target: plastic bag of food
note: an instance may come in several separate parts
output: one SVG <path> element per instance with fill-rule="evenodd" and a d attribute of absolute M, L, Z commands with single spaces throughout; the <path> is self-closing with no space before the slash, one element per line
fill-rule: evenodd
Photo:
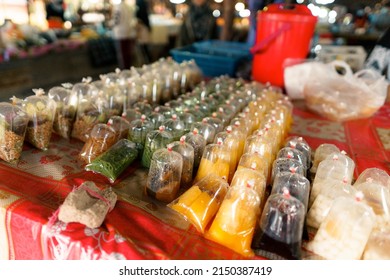
<path fill-rule="evenodd" d="M 311 166 L 310 173 L 311 171 L 314 175 L 317 171 L 318 165 L 319 165 L 321 161 L 326 159 L 326 158 L 329 154 L 336 153 L 340 152 L 339 148 L 335 145 L 333 144 L 325 143 L 318 146 L 318 147 L 315 151 L 313 161 L 312 168 Z"/>
<path fill-rule="evenodd" d="M 145 191 L 147 195 L 155 198 L 158 200 L 168 203 L 172 202 L 177 196 L 180 186 L 183 163 L 183 159 L 181 155 L 173 150 L 170 144 L 167 148 L 160 149 L 154 152 L 152 158 L 149 170 Z"/>
<path fill-rule="evenodd" d="M 1 102 L 0 105 L 0 159 L 1 159 L 7 162 L 14 163 L 18 161 L 20 157 L 22 152 L 25 135 L 29 118 L 26 113 L 20 106 L 5 102 Z"/>
<path fill-rule="evenodd" d="M 211 173 L 195 184 L 168 205 L 171 208 L 181 214 L 192 223 L 199 232 L 203 233 L 217 212 L 226 194 L 229 185 L 225 180 L 218 176 Z"/>
<path fill-rule="evenodd" d="M 108 125 L 104 124 L 96 124 L 91 131 L 90 136 L 85 143 L 78 157 L 86 164 L 90 163 L 97 157 L 101 154 L 109 149 L 116 141 L 116 133 L 112 127 Z"/>
<path fill-rule="evenodd" d="M 159 130 L 154 130 L 149 132 L 146 136 L 141 162 L 144 167 L 149 168 L 153 154 L 153 153 L 159 149 L 164 148 L 173 141 L 173 137 L 172 136 L 169 132 L 165 131 L 165 127 L 164 126 L 160 126 Z"/>
<path fill-rule="evenodd" d="M 48 97 L 44 95 L 46 93 L 41 89 L 33 89 L 35 95 L 30 96 L 26 98 L 23 103 L 24 112 L 25 111 L 29 117 L 29 122 L 27 128 L 25 139 L 35 147 L 42 150 L 47 150 L 50 143 L 53 128 L 53 124 L 56 110 L 56 102 Z"/>
<path fill-rule="evenodd" d="M 261 200 L 257 191 L 254 189 L 255 185 L 254 181 L 248 181 L 246 186 L 232 184 L 227 193 L 210 227 L 205 233 L 205 237 L 227 247 L 244 256 L 249 257 L 253 256 L 254 254 L 251 248 L 252 239 L 255 231 L 255 226 L 260 214 L 260 206 Z"/>
<path fill-rule="evenodd" d="M 316 64 L 311 71 L 311 78 L 306 83 L 304 87 L 304 95 L 306 106 L 311 110 L 322 116 L 334 121 L 344 121 L 371 117 L 385 102 L 387 95 L 387 90 L 388 84 L 384 76 L 372 70 L 362 70 L 354 74 L 348 64 L 342 61 L 334 61 L 328 64 Z M 343 76 L 336 71 L 337 67 L 344 69 L 345 73 Z"/>
<path fill-rule="evenodd" d="M 78 104 L 77 95 L 71 91 L 71 84 L 63 84 L 62 88 L 58 86 L 50 89 L 47 96 L 56 102 L 56 111 L 53 125 L 53 129 L 55 133 L 66 139 L 70 139 L 74 121 L 75 119 L 77 108 L 77 102 Z"/>
<path fill-rule="evenodd" d="M 361 201 L 363 196 L 359 191 L 354 198 L 346 197 L 339 197 L 334 201 L 328 214 L 318 230 L 312 241 L 308 243 L 307 249 L 329 260 L 359 260 L 362 256 L 370 235 L 374 227 L 375 219 L 375 215 L 372 209 L 367 205 Z"/>
<path fill-rule="evenodd" d="M 203 136 L 199 134 L 197 129 L 192 130 L 194 131 L 188 133 L 184 135 L 185 139 L 185 142 L 189 144 L 193 147 L 194 151 L 193 175 L 194 174 L 196 173 L 198 168 L 206 145 L 206 141 L 204 137 Z"/>
<path fill-rule="evenodd" d="M 85 166 L 85 170 L 100 174 L 104 176 L 112 183 L 116 182 L 115 181 L 121 174 L 137 157 L 138 151 L 134 143 L 127 139 L 122 139 L 116 143 L 90 163 Z"/>
<path fill-rule="evenodd" d="M 133 120 L 130 124 L 128 139 L 134 142 L 136 145 L 139 152 L 139 155 L 142 155 L 144 150 L 144 146 L 146 137 L 148 133 L 154 130 L 154 126 L 151 122 L 147 120 L 145 115 L 142 115 L 139 119 Z"/>
<path fill-rule="evenodd" d="M 290 195 L 288 190 L 284 189 L 283 194 L 278 193 L 272 195 L 268 198 L 256 228 L 256 233 L 254 237 L 253 236 L 252 247 L 257 255 L 260 249 L 286 259 L 301 259 L 301 243 L 305 217 L 305 207 L 301 201 Z"/>
<path fill-rule="evenodd" d="M 113 116 L 108 120 L 107 125 L 110 126 L 115 132 L 116 137 L 115 141 L 119 141 L 117 140 L 128 138 L 130 124 L 126 119 L 126 118 L 118 116 Z"/>
<path fill-rule="evenodd" d="M 99 91 L 97 88 L 86 81 L 85 83 L 78 83 L 73 86 L 72 91 L 78 93 L 78 102 L 76 118 L 75 122 L 74 122 L 71 136 L 84 142 L 86 142 L 93 127 L 98 123 L 106 123 L 108 119 L 107 113 L 109 109 L 109 105 L 106 99 L 100 96 L 99 95 Z"/>
<path fill-rule="evenodd" d="M 186 137 L 182 136 L 179 141 L 175 141 L 168 145 L 172 148 L 172 150 L 178 153 L 182 156 L 183 160 L 183 165 L 181 177 L 181 184 L 180 182 L 181 187 L 186 188 L 190 187 L 192 182 L 193 176 L 194 154 L 194 147 L 185 141 Z"/>
<path fill-rule="evenodd" d="M 210 144 L 205 147 L 202 157 L 194 182 L 195 183 L 205 177 L 209 174 L 212 173 L 228 180 L 229 175 L 230 163 L 230 151 L 222 143 L 220 140 L 217 144 Z"/>

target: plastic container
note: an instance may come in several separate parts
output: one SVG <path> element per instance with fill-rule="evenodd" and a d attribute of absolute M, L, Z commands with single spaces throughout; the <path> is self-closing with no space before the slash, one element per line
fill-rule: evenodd
<path fill-rule="evenodd" d="M 44 91 L 41 89 L 34 89 L 35 95 L 30 96 L 25 98 L 23 105 L 23 109 L 27 114 L 29 118 L 29 122 L 26 131 L 25 140 L 31 144 L 35 147 L 42 150 L 47 150 L 49 146 L 52 134 L 53 129 L 53 125 L 56 109 L 56 102 L 48 97 L 44 95 Z"/>
<path fill-rule="evenodd" d="M 224 199 L 229 186 L 225 179 L 211 173 L 195 184 L 168 205 L 171 208 L 181 214 L 190 222 L 191 222 L 200 233 L 204 233 L 206 228 L 212 220 L 217 212 L 221 204 Z"/>
<path fill-rule="evenodd" d="M 10 163 L 16 163 L 20 159 L 22 152 L 26 131 L 29 118 L 26 112 L 22 110 L 20 106 L 5 102 L 1 102 L 0 105 L 0 159 Z"/>
<path fill-rule="evenodd" d="M 256 232 L 252 242 L 252 247 L 257 255 L 258 250 L 263 250 L 276 255 L 285 259 L 301 259 L 301 242 L 305 217 L 305 207 L 302 202 L 289 194 L 288 190 L 285 190 L 283 194 L 276 194 L 269 196 L 257 225 Z"/>
<path fill-rule="evenodd" d="M 306 5 L 294 5 L 270 4 L 262 11 L 257 14 L 257 29 L 256 42 L 250 51 L 254 54 L 252 72 L 253 79 L 262 83 L 270 83 L 273 85 L 284 87 L 283 70 L 284 63 L 287 58 L 303 59 L 308 55 L 310 47 L 310 43 L 313 36 L 317 20 L 312 14 Z"/>
<path fill-rule="evenodd" d="M 89 137 L 85 143 L 78 157 L 86 164 L 90 163 L 97 157 L 109 149 L 116 141 L 116 133 L 114 129 L 110 126 L 105 124 L 96 124 L 92 130 Z"/>
<path fill-rule="evenodd" d="M 145 191 L 147 195 L 156 198 L 156 199 L 164 202 L 169 203 L 174 200 L 177 196 L 180 186 L 183 163 L 183 159 L 181 155 L 177 152 L 173 151 L 171 145 L 168 145 L 168 148 L 160 149 L 154 152 L 153 155 L 150 166 Z"/>

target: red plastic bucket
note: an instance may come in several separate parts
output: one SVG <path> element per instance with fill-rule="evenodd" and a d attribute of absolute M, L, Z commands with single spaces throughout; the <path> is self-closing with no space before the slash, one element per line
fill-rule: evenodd
<path fill-rule="evenodd" d="M 264 10 L 258 13 L 257 20 L 257 27 L 256 42 L 251 51 L 253 55 L 252 79 L 264 83 L 271 83 L 272 85 L 284 87 L 283 74 L 284 61 L 288 58 L 301 59 L 306 58 L 309 52 L 310 43 L 313 36 L 317 19 L 305 5 L 270 4 Z"/>

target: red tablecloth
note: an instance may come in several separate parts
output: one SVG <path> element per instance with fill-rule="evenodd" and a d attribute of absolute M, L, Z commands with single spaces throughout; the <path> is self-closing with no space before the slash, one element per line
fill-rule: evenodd
<path fill-rule="evenodd" d="M 69 142 L 54 135 L 48 151 L 39 151 L 26 144 L 20 162 L 15 166 L 0 161 L 0 259 L 245 259 L 242 256 L 220 245 L 206 239 L 191 225 L 164 204 L 144 195 L 143 190 L 148 171 L 141 168 L 138 162 L 133 163 L 112 186 L 119 197 L 114 210 L 108 214 L 102 228 L 90 229 L 80 224 L 74 223 L 64 224 L 58 220 L 51 229 L 47 225 L 48 220 L 74 187 L 87 180 L 92 180 L 99 184 L 108 184 L 105 179 L 94 174 L 84 171 L 76 158 L 84 144 L 73 139 Z M 333 143 L 345 151 L 356 162 L 355 177 L 367 168 L 377 167 L 390 172 L 390 103 L 386 103 L 375 116 L 369 119 L 339 123 L 328 121 L 308 111 L 302 103 L 295 103 L 294 112 L 294 123 L 290 134 L 302 136 L 314 150 L 322 143 Z M 255 260 L 270 257 L 265 254 Z"/>

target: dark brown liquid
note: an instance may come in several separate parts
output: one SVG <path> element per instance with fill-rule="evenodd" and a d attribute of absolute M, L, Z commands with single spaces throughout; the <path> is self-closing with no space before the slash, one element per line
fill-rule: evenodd
<path fill-rule="evenodd" d="M 297 242 L 289 244 L 276 240 L 266 234 L 262 231 L 259 231 L 254 237 L 252 243 L 252 248 L 256 253 L 256 249 L 265 251 L 273 253 L 286 259 L 293 260 L 301 259 L 301 242 Z"/>

